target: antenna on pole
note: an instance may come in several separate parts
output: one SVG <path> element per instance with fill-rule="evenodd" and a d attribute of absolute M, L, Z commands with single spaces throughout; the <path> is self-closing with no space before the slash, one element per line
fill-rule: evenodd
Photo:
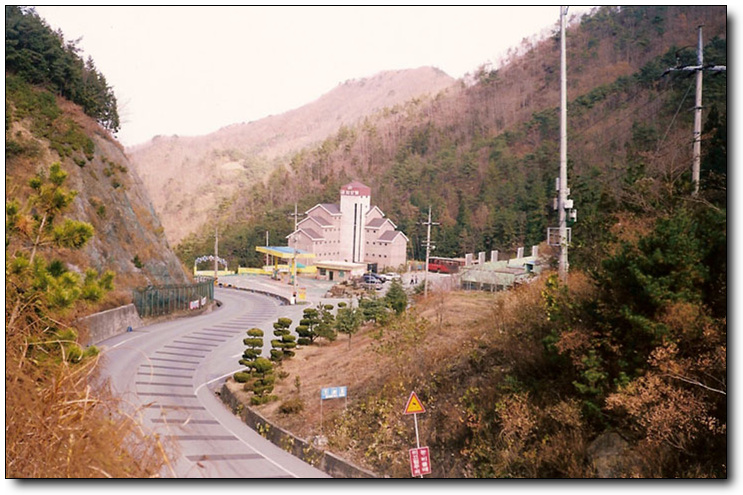
<path fill-rule="evenodd" d="M 675 71 L 692 71 L 696 72 L 696 84 L 694 125 L 693 136 L 692 181 L 693 195 L 697 195 L 699 191 L 701 152 L 701 137 L 702 97 L 703 71 L 722 72 L 726 72 L 726 65 L 712 65 L 705 67 L 703 61 L 703 42 L 702 31 L 703 25 L 698 25 L 698 31 L 697 54 L 697 66 L 686 66 L 670 68 L 665 71 L 662 75 Z"/>
<path fill-rule="evenodd" d="M 429 205 L 428 214 L 428 221 L 421 223 L 427 226 L 427 239 L 425 243 L 426 251 L 425 271 L 424 282 L 424 296 L 427 296 L 428 290 L 428 280 L 430 252 L 431 249 L 435 249 L 435 246 L 431 244 L 431 225 L 440 225 L 440 223 L 431 221 L 431 208 Z"/>

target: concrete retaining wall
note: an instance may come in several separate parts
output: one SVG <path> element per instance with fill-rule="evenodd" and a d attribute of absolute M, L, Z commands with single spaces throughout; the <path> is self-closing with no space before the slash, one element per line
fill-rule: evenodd
<path fill-rule="evenodd" d="M 142 326 L 143 324 L 134 305 L 131 304 L 94 314 L 78 320 L 78 324 L 81 328 L 81 344 L 86 345 L 93 345 L 116 335 L 126 332 L 129 326 L 133 329 Z"/>
<path fill-rule="evenodd" d="M 226 384 L 222 388 L 220 393 L 222 401 L 249 426 L 270 441 L 284 450 L 325 472 L 335 478 L 378 478 L 375 474 L 351 463 L 330 452 L 317 449 L 308 442 L 295 436 L 289 432 L 272 423 L 255 411 L 240 402 Z"/>

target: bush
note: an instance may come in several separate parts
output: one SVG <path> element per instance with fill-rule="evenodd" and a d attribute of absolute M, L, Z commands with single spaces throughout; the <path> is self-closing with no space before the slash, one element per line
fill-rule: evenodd
<path fill-rule="evenodd" d="M 295 397 L 285 401 L 279 405 L 279 412 L 282 414 L 296 414 L 302 412 L 304 409 L 304 403 L 299 397 Z"/>
<path fill-rule="evenodd" d="M 248 382 L 251 378 L 251 374 L 247 372 L 238 372 L 233 375 L 233 377 L 237 383 L 244 383 Z"/>

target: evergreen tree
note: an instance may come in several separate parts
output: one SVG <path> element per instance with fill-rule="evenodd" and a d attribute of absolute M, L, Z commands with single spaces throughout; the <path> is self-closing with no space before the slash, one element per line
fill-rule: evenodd
<path fill-rule="evenodd" d="M 394 280 L 389 283 L 391 284 L 385 296 L 385 302 L 388 307 L 395 311 L 396 314 L 400 315 L 406 310 L 408 302 L 407 295 L 400 280 Z"/>
<path fill-rule="evenodd" d="M 258 405 L 277 399 L 278 398 L 270 393 L 273 391 L 275 381 L 274 366 L 270 360 L 262 357 L 258 357 L 250 364 L 251 374 L 254 378 L 251 388 L 254 394 L 251 398 L 251 404 Z"/>
<path fill-rule="evenodd" d="M 41 19 L 32 7 L 5 6 L 5 50 L 6 71 L 20 76 L 33 85 L 42 85 L 81 106 L 84 112 L 95 119 L 106 129 L 117 132 L 120 127 L 116 98 L 112 89 L 107 83 L 105 78 L 96 68 L 91 57 L 85 63 L 80 56 L 75 42 L 66 43 L 61 32 L 55 32 Z"/>
<path fill-rule="evenodd" d="M 338 332 L 348 335 L 348 345 L 350 349 L 352 335 L 358 331 L 363 321 L 363 315 L 359 309 L 344 304 L 342 308 L 339 303 L 339 307 L 335 321 L 335 327 Z"/>
<path fill-rule="evenodd" d="M 296 331 L 299 337 L 297 341 L 299 345 L 312 345 L 318 336 L 316 330 L 322 321 L 318 309 L 314 308 L 306 308 L 303 312 L 303 317 L 296 328 Z"/>
<path fill-rule="evenodd" d="M 6 204 L 6 301 L 12 310 L 6 321 L 8 329 L 13 329 L 23 309 L 31 308 L 57 310 L 63 310 L 72 306 L 78 300 L 98 301 L 112 287 L 113 273 L 107 271 L 99 278 L 94 270 L 87 270 L 84 277 L 68 270 L 63 262 L 54 260 L 50 262 L 37 254 L 50 248 L 81 249 L 93 235 L 94 229 L 90 224 L 65 218 L 60 221 L 59 217 L 71 204 L 77 193 L 63 187 L 68 175 L 57 162 L 49 167 L 48 173 L 42 170 L 28 182 L 33 192 L 23 208 L 17 200 L 11 199 Z"/>
<path fill-rule="evenodd" d="M 293 357 L 295 354 L 293 350 L 297 345 L 295 336 L 291 334 L 289 329 L 292 323 L 292 319 L 281 317 L 273 324 L 274 330 L 274 335 L 279 338 L 271 340 L 272 348 L 270 352 L 271 356 L 271 360 L 278 362 L 282 361 L 283 359 Z"/>
<path fill-rule="evenodd" d="M 364 321 L 373 321 L 379 324 L 383 324 L 387 321 L 388 313 L 388 309 L 386 301 L 386 298 L 379 298 L 375 295 L 371 297 L 364 297 L 359 300 L 359 310 L 361 311 Z"/>

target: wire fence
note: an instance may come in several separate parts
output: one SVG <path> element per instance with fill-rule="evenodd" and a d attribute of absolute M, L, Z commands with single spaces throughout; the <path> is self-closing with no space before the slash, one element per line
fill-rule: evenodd
<path fill-rule="evenodd" d="M 146 317 L 166 315 L 179 311 L 200 309 L 214 300 L 214 279 L 210 277 L 197 277 L 197 282 L 192 284 L 186 284 L 155 286 L 133 289 L 133 302 L 138 312 L 140 317 Z"/>

